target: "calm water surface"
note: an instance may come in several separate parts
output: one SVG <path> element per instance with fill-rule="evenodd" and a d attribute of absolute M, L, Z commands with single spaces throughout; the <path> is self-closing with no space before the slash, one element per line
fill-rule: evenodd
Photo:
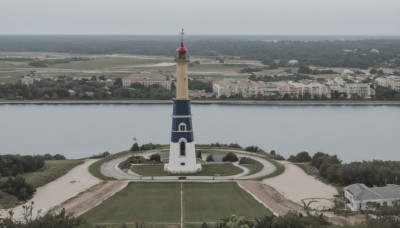
<path fill-rule="evenodd" d="M 386 106 L 276 106 L 192 105 L 195 142 L 200 143 L 220 142 L 225 143 L 236 142 L 243 146 L 256 145 L 268 151 L 273 149 L 286 157 L 304 150 L 313 153 L 319 151 L 336 154 L 345 161 L 378 159 L 391 160 L 400 160 L 400 107 Z M 0 154 L 31 154 L 60 153 L 65 155 L 69 158 L 78 158 L 100 153 L 105 151 L 116 152 L 129 148 L 133 142 L 133 137 L 137 136 L 139 144 L 150 142 L 164 144 L 169 143 L 170 135 L 172 105 L 0 105 Z"/>

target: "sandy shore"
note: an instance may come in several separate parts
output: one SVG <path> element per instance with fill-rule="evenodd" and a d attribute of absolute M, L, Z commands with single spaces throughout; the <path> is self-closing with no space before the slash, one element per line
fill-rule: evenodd
<path fill-rule="evenodd" d="M 281 163 L 285 165 L 285 171 L 280 175 L 276 177 L 268 179 L 263 180 L 262 183 L 270 186 L 276 189 L 277 191 L 290 200 L 303 206 L 302 200 L 308 202 L 313 199 L 319 202 L 310 203 L 310 207 L 316 209 L 321 210 L 327 207 L 332 207 L 333 205 L 332 199 L 338 194 L 336 188 L 329 185 L 323 183 L 311 176 L 306 174 L 304 171 L 297 166 L 287 161 L 284 161 Z"/>
<path fill-rule="evenodd" d="M 85 163 L 77 166 L 71 170 L 65 175 L 46 185 L 42 187 L 37 188 L 37 191 L 32 199 L 27 203 L 34 202 L 34 216 L 38 215 L 37 214 L 38 210 L 45 212 L 54 207 L 75 196 L 79 193 L 84 191 L 97 184 L 102 181 L 91 175 L 88 171 L 88 167 L 97 160 L 95 159 L 89 159 L 85 161 Z M 22 210 L 22 205 L 12 209 L 15 213 L 14 218 L 16 219 L 20 219 Z M 0 215 L 4 216 L 8 210 L 0 210 Z"/>
<path fill-rule="evenodd" d="M 383 105 L 392 106 L 400 106 L 400 101 L 372 100 L 361 100 L 357 101 L 353 100 L 327 100 L 323 101 L 319 100 L 298 100 L 300 101 L 292 100 L 291 101 L 285 100 L 264 101 L 260 100 L 192 100 L 191 103 L 196 104 L 202 104 L 206 105 L 208 104 L 231 105 L 249 105 L 282 106 L 379 106 Z M 34 104 L 41 105 L 49 104 L 58 105 L 64 104 L 67 105 L 100 104 L 117 104 L 121 105 L 138 104 L 172 104 L 172 100 L 53 100 L 0 100 L 0 105 Z"/>

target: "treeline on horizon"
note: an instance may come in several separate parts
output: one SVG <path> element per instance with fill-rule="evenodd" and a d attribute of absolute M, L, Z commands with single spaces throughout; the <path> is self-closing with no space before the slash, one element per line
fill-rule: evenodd
<path fill-rule="evenodd" d="M 311 65 L 331 67 L 354 67 L 358 68 L 377 67 L 383 64 L 395 67 L 400 67 L 400 39 L 377 39 L 343 40 L 299 41 L 286 40 L 274 41 L 251 39 L 235 39 L 219 37 L 207 36 L 185 41 L 191 55 L 204 56 L 238 56 L 244 59 L 259 60 L 268 65 L 275 60 L 280 60 L 280 66 L 284 66 L 290 60 L 295 59 L 304 65 Z M 174 56 L 179 40 L 172 36 L 163 39 L 155 37 L 107 36 L 0 36 L 0 51 L 15 52 L 58 52 L 78 54 L 130 54 Z M 378 49 L 380 53 L 371 53 L 370 49 Z"/>

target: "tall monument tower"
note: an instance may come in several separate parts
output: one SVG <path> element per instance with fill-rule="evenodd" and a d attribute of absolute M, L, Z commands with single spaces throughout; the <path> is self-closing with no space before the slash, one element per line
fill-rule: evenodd
<path fill-rule="evenodd" d="M 181 43 L 177 50 L 176 63 L 176 97 L 173 101 L 172 129 L 170 146 L 169 157 L 169 163 L 165 165 L 164 170 L 171 173 L 193 173 L 201 171 L 201 164 L 196 164 L 196 155 L 192 124 L 192 117 L 189 97 L 188 92 L 188 63 L 190 60 L 183 42 L 183 30 L 182 28 L 181 37 Z"/>

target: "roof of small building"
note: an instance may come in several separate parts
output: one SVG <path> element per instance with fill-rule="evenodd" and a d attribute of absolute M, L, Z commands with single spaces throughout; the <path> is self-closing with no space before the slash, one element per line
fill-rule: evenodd
<path fill-rule="evenodd" d="M 361 201 L 379 199 L 400 199 L 400 185 L 389 185 L 381 187 L 377 187 L 369 188 L 365 185 L 363 184 L 357 183 L 348 186 L 344 188 L 345 190 L 350 192 L 353 196 L 354 200 Z"/>

